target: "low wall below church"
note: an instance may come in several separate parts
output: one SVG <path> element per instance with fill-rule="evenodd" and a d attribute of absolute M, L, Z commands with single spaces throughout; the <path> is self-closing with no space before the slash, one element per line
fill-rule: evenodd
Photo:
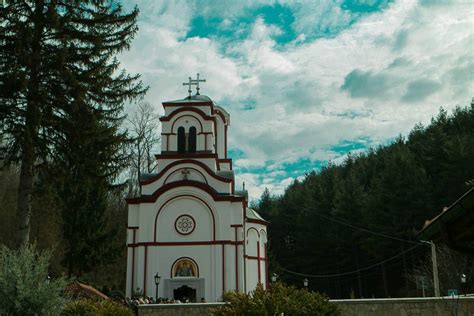
<path fill-rule="evenodd" d="M 156 304 L 140 305 L 138 308 L 138 316 L 190 316 L 194 316 L 211 315 L 212 310 L 225 304 L 226 303 L 184 303 L 182 304 Z"/>
<path fill-rule="evenodd" d="M 421 316 L 448 316 L 452 315 L 461 316 L 474 316 L 474 297 L 445 298 L 433 298 L 402 298 L 380 299 L 361 299 L 339 300 L 331 300 L 331 302 L 336 304 L 342 310 L 342 316 L 408 316 L 412 315 Z"/>
<path fill-rule="evenodd" d="M 330 301 L 340 307 L 342 316 L 449 316 L 453 315 L 460 316 L 474 316 L 474 297 L 460 297 L 458 298 L 402 298 L 380 299 L 360 299 L 338 300 L 332 300 Z M 139 305 L 138 310 L 138 316 L 192 316 L 211 315 L 212 310 L 226 303 L 188 303 L 186 304 L 159 304 Z"/>

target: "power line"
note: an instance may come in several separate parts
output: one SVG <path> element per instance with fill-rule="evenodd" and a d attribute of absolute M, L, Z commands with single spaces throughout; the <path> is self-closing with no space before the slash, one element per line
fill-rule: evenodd
<path fill-rule="evenodd" d="M 319 275 L 314 275 L 301 273 L 286 269 L 287 268 L 280 267 L 280 269 L 288 273 L 289 273 L 300 276 L 312 278 L 325 278 L 336 277 L 354 274 L 363 271 L 368 270 L 372 268 L 395 259 L 408 252 L 423 245 L 424 244 L 418 244 L 414 246 L 389 258 L 379 262 L 356 270 L 340 273 L 335 274 Z"/>
<path fill-rule="evenodd" d="M 317 215 L 328 220 L 356 229 L 375 235 L 395 240 L 413 244 L 417 245 L 421 245 L 422 243 L 416 241 L 408 240 L 380 233 L 361 227 L 357 226 L 351 224 L 334 218 L 329 216 L 324 215 L 313 209 L 310 209 L 303 206 L 297 206 L 311 212 L 312 212 Z"/>

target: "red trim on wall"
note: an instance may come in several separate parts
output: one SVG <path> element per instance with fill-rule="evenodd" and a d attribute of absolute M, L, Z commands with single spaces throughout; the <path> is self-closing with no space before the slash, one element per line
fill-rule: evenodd
<path fill-rule="evenodd" d="M 254 223 L 261 224 L 265 226 L 266 226 L 271 223 L 269 222 L 264 220 L 254 219 L 247 218 L 246 221 L 250 223 Z"/>
<path fill-rule="evenodd" d="M 261 242 L 257 241 L 257 257 L 258 263 L 257 261 L 258 267 L 258 283 L 261 283 L 261 272 L 260 255 L 260 243 Z"/>
<path fill-rule="evenodd" d="M 214 133 L 212 132 L 199 132 L 198 135 L 202 134 L 206 135 Z"/>
<path fill-rule="evenodd" d="M 166 151 L 167 151 L 171 150 L 169 149 L 169 145 L 170 135 L 168 135 L 170 134 L 166 135 Z"/>
<path fill-rule="evenodd" d="M 170 113 L 169 115 L 160 117 L 159 120 L 162 122 L 166 121 L 170 121 L 173 117 L 180 113 L 185 112 L 193 112 L 197 114 L 203 118 L 205 120 L 215 120 L 215 118 L 206 114 L 205 112 L 197 108 L 189 107 L 184 107 L 177 109 Z M 171 132 L 173 132 L 173 130 L 171 127 Z M 202 127 L 201 130 L 202 132 Z"/>
<path fill-rule="evenodd" d="M 208 151 L 204 151 L 193 153 L 177 153 L 177 151 L 173 151 L 171 152 L 163 153 L 159 154 L 155 154 L 155 158 L 159 160 L 162 159 L 173 159 L 194 158 L 203 158 L 201 159 L 209 158 L 216 159 L 217 162 L 217 158 L 216 154 Z"/>
<path fill-rule="evenodd" d="M 144 259 L 144 275 L 143 288 L 143 292 L 145 296 L 147 296 L 146 289 L 147 271 L 147 264 L 148 250 L 148 246 L 145 246 L 144 252 L 145 250 Z"/>
<path fill-rule="evenodd" d="M 178 195 L 173 197 L 169 199 L 165 202 L 163 204 L 158 211 L 155 218 L 154 227 L 154 242 L 157 242 L 157 223 L 158 217 L 162 209 L 170 202 L 175 199 L 183 197 L 190 197 L 198 200 L 202 202 L 209 210 L 211 214 L 213 223 L 213 233 L 212 233 L 214 242 L 216 239 L 216 225 L 214 213 L 211 208 L 205 201 L 198 197 L 191 195 L 186 195 L 182 194 L 184 195 Z M 178 182 L 174 182 L 170 184 L 177 183 Z M 177 181 L 179 182 L 183 182 L 183 181 Z M 189 181 L 185 181 L 184 182 L 188 182 Z M 162 187 L 162 188 L 166 186 L 166 185 Z"/>
<path fill-rule="evenodd" d="M 213 111 L 213 102 L 211 101 L 197 101 L 183 102 L 177 103 L 173 101 L 165 101 L 167 102 L 162 102 L 163 107 L 170 107 L 174 106 L 178 107 L 183 106 L 211 106 L 211 110 Z"/>
<path fill-rule="evenodd" d="M 241 196 L 229 195 L 220 195 L 217 191 L 206 184 L 198 181 L 188 180 L 182 180 L 180 181 L 175 181 L 164 185 L 157 190 L 151 195 L 147 195 L 139 197 L 133 198 L 127 198 L 126 200 L 128 204 L 152 203 L 156 202 L 157 198 L 162 194 L 167 191 L 178 187 L 194 187 L 200 189 L 208 194 L 212 197 L 214 201 L 221 201 L 240 202 L 245 201 L 245 198 Z"/>
<path fill-rule="evenodd" d="M 215 119 L 214 122 L 214 135 L 215 151 L 215 152 L 218 157 L 218 143 L 217 139 L 218 141 L 217 128 L 217 124 Z M 219 165 L 218 162 L 217 165 Z"/>
<path fill-rule="evenodd" d="M 222 293 L 224 294 L 226 290 L 225 269 L 225 246 L 226 245 L 222 244 Z"/>
<path fill-rule="evenodd" d="M 176 135 L 176 133 L 171 133 L 173 132 L 169 133 L 163 133 L 162 131 L 161 135 L 169 136 L 170 135 Z"/>
<path fill-rule="evenodd" d="M 228 127 L 229 126 L 225 125 L 225 137 L 224 135 L 225 139 L 224 139 L 225 141 L 225 158 L 227 158 L 227 133 Z"/>
<path fill-rule="evenodd" d="M 249 260 L 263 260 L 266 258 L 261 257 L 246 255 L 245 254 L 245 258 Z"/>
<path fill-rule="evenodd" d="M 132 248 L 132 263 L 131 280 L 131 296 L 133 296 L 134 283 L 135 267 L 135 248 Z M 137 229 L 133 228 L 133 240 L 132 238 L 134 245 L 136 242 L 136 230 Z"/>
<path fill-rule="evenodd" d="M 155 246 L 190 246 L 213 245 L 234 245 L 238 246 L 243 244 L 242 240 L 237 242 L 229 240 L 216 240 L 214 241 L 199 241 L 177 242 L 140 242 L 133 244 L 129 244 L 126 246 L 131 247 L 139 247 L 146 246 L 144 247 Z"/>
<path fill-rule="evenodd" d="M 181 170 L 188 169 L 196 171 L 199 174 L 204 178 L 206 184 L 208 184 L 207 179 L 203 173 L 197 169 L 196 168 L 188 167 L 184 167 L 179 169 L 178 169 L 172 172 L 164 179 L 163 183 L 167 184 L 166 183 L 167 181 L 170 176 Z"/>
<path fill-rule="evenodd" d="M 255 230 L 257 233 L 258 238 L 260 238 L 260 234 L 258 230 L 254 227 L 251 227 L 247 230 L 246 235 L 248 238 L 248 234 L 250 230 Z"/>
<path fill-rule="evenodd" d="M 234 227 L 235 233 L 235 262 L 236 280 L 236 291 L 239 291 L 239 274 L 238 257 L 238 231 L 237 233 L 238 227 Z"/>
<path fill-rule="evenodd" d="M 157 180 L 163 176 L 168 170 L 178 165 L 183 164 L 194 164 L 204 169 L 209 175 L 218 180 L 224 182 L 228 183 L 232 181 L 233 180 L 222 177 L 218 175 L 207 166 L 207 165 L 200 161 L 191 159 L 182 159 L 169 164 L 159 173 L 156 175 L 145 180 L 140 181 L 140 184 L 144 185 L 149 184 Z M 183 158 L 182 156 L 179 158 Z"/>
<path fill-rule="evenodd" d="M 243 227 L 243 225 L 241 224 L 232 224 L 229 226 L 234 227 Z"/>
<path fill-rule="evenodd" d="M 198 121 L 200 129 L 200 133 L 201 132 L 203 131 L 203 127 L 202 123 L 199 118 L 196 117 L 192 115 L 188 114 L 185 114 L 180 116 L 175 119 L 174 120 L 171 126 L 171 130 L 173 133 L 174 126 L 177 121 L 178 120 L 185 117 L 190 117 Z M 194 126 L 193 124 L 192 126 Z M 161 121 L 161 118 L 160 119 Z M 183 127 L 184 129 L 184 126 Z"/>
<path fill-rule="evenodd" d="M 264 244 L 265 266 L 265 287 L 267 290 L 269 286 L 268 269 L 268 262 L 267 247 L 267 243 Z"/>
<path fill-rule="evenodd" d="M 138 226 L 127 226 L 127 229 L 130 229 L 135 230 L 139 228 Z"/>
<path fill-rule="evenodd" d="M 216 109 L 214 112 L 216 114 L 221 117 L 222 120 L 225 125 L 227 125 L 227 122 L 225 117 L 223 113 L 220 111 Z"/>

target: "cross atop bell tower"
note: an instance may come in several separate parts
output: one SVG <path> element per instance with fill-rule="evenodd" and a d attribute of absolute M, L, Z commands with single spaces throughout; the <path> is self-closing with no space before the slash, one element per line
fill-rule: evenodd
<path fill-rule="evenodd" d="M 199 86 L 199 82 L 206 82 L 206 79 L 199 79 L 200 74 L 198 72 L 197 74 L 197 79 L 191 79 L 191 82 L 195 83 L 197 87 L 196 90 L 197 90 L 196 95 L 200 95 L 199 89 L 200 90 Z"/>
<path fill-rule="evenodd" d="M 190 77 L 188 77 L 188 82 L 182 83 L 183 86 L 188 86 L 188 91 L 189 95 L 188 98 L 191 98 L 192 91 L 191 88 L 192 85 L 196 85 L 196 95 L 200 95 L 200 90 L 199 83 L 202 82 L 206 82 L 206 79 L 201 79 L 199 78 L 200 74 L 198 72 L 197 74 L 197 79 L 193 79 Z"/>

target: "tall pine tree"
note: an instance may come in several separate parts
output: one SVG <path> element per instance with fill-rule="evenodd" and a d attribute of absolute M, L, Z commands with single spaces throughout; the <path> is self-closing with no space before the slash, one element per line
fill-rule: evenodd
<path fill-rule="evenodd" d="M 145 91 L 139 80 L 139 75 L 131 75 L 119 70 L 119 63 L 115 57 L 116 54 L 128 48 L 137 30 L 136 21 L 139 10 L 135 8 L 131 13 L 123 13 L 120 5 L 114 1 L 98 0 L 93 1 L 28 0 L 24 1 L 9 1 L 7 5 L 0 8 L 0 120 L 3 124 L 5 141 L 7 145 L 3 155 L 7 162 L 20 163 L 20 181 L 18 189 L 17 218 L 17 244 L 22 245 L 29 241 L 31 202 L 37 165 L 54 160 L 59 153 L 57 146 L 65 140 L 65 127 L 72 107 L 85 108 L 105 124 L 115 125 L 120 122 L 123 105 L 126 100 L 133 100 L 143 95 Z"/>

